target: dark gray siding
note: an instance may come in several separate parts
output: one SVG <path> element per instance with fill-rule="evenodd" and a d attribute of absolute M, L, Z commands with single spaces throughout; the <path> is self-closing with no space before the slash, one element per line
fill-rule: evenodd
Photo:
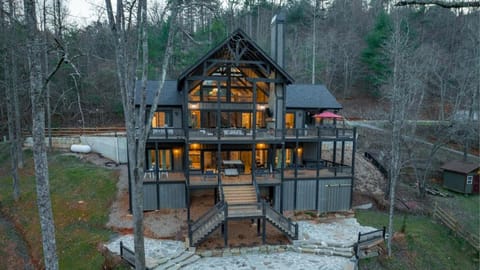
<path fill-rule="evenodd" d="M 157 209 L 157 195 L 156 184 L 154 183 L 148 183 L 148 182 L 143 184 L 143 188 L 144 196 L 143 200 L 144 202 L 144 211 L 155 210 Z"/>
<path fill-rule="evenodd" d="M 297 186 L 297 200 L 296 207 L 299 211 L 301 209 L 304 210 L 309 210 L 316 209 L 316 180 L 305 180 L 303 181 L 298 181 Z"/>
<path fill-rule="evenodd" d="M 448 189 L 459 192 L 464 193 L 466 192 L 465 187 L 466 180 L 466 176 L 455 172 L 448 171 L 444 171 L 443 174 L 443 186 Z"/>
<path fill-rule="evenodd" d="M 295 181 L 285 181 L 283 184 L 283 210 L 316 210 L 320 212 L 346 211 L 350 209 L 351 188 L 352 179 L 329 179 L 327 180 L 297 180 L 296 193 L 295 190 Z M 318 205 L 317 202 L 317 193 L 318 195 Z M 296 198 L 296 208 L 295 205 L 295 196 Z"/>
<path fill-rule="evenodd" d="M 157 183 L 153 182 L 151 183 L 144 183 L 143 187 L 144 189 L 144 209 L 145 211 L 161 209 L 168 208 L 186 208 L 185 182 L 173 183 L 158 183 L 159 196 L 157 196 Z M 158 209 L 157 205 L 161 206 Z M 157 203 L 157 197 L 159 201 Z"/>
<path fill-rule="evenodd" d="M 280 185 L 276 185 L 278 186 L 275 186 L 275 193 L 274 208 L 275 210 L 280 211 L 280 199 L 281 201 L 280 194 Z"/>
<path fill-rule="evenodd" d="M 283 210 L 294 210 L 294 186 L 295 182 L 293 181 L 284 181 L 283 184 L 283 196 L 282 200 L 283 206 Z"/>
<path fill-rule="evenodd" d="M 320 181 L 319 186 L 319 200 L 318 211 L 322 212 L 345 211 L 350 209 L 351 187 L 351 179 L 337 179 L 335 180 L 324 180 Z"/>
<path fill-rule="evenodd" d="M 167 208 L 185 208 L 186 206 L 185 183 L 181 182 L 181 183 L 170 184 L 166 184 L 160 185 L 160 209 Z"/>

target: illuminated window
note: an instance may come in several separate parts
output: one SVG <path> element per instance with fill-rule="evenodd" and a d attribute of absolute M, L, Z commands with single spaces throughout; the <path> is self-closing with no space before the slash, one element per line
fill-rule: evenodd
<path fill-rule="evenodd" d="M 159 127 L 172 126 L 171 116 L 171 112 L 159 111 L 160 112 L 155 112 L 154 116 L 152 120 L 152 127 Z"/>

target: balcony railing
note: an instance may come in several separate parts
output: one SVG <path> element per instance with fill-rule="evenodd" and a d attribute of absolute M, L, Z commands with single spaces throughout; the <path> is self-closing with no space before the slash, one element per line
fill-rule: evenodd
<path fill-rule="evenodd" d="M 312 127 L 314 128 L 280 129 L 256 129 L 256 130 L 244 128 L 209 128 L 189 129 L 188 134 L 191 139 L 204 140 L 213 140 L 217 139 L 228 140 L 251 140 L 255 138 L 260 140 L 269 139 L 281 139 L 284 134 L 286 139 L 313 139 L 317 138 L 336 139 L 353 139 L 354 133 L 354 129 L 347 128 L 323 127 Z M 152 128 L 150 135 L 150 139 L 180 139 L 185 138 L 186 134 L 184 129 L 180 128 L 165 127 L 163 128 Z"/>
<path fill-rule="evenodd" d="M 184 129 L 180 128 L 166 127 L 162 127 L 164 128 L 152 128 L 150 134 L 150 138 L 159 139 L 178 139 L 183 138 L 185 137 L 185 133 Z"/>

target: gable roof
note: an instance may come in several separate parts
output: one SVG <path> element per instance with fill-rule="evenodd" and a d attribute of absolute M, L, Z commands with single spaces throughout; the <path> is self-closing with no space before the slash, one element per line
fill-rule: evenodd
<path fill-rule="evenodd" d="M 173 80 L 165 80 L 160 96 L 158 105 L 169 106 L 182 106 L 182 93 L 177 91 L 177 81 Z M 154 98 L 155 94 L 159 87 L 159 81 L 147 81 L 146 92 L 146 105 L 151 106 Z M 139 90 L 141 85 L 141 81 L 137 81 L 136 84 L 135 101 L 135 105 L 139 105 L 140 101 L 140 92 Z"/>
<path fill-rule="evenodd" d="M 452 160 L 444 164 L 441 168 L 441 169 L 466 174 L 478 169 L 480 166 L 479 164 L 469 163 L 464 162 L 456 160 Z"/>
<path fill-rule="evenodd" d="M 324 85 L 298 84 L 294 84 L 290 85 L 287 85 L 286 92 L 286 108 L 295 108 L 318 109 L 332 109 L 336 110 L 344 108 L 341 105 Z"/>
<path fill-rule="evenodd" d="M 249 49 L 248 53 L 242 56 L 243 60 L 263 61 L 273 66 L 276 71 L 286 78 L 287 82 L 285 83 L 290 84 L 294 82 L 294 79 L 281 67 L 266 53 L 244 32 L 240 29 L 238 29 L 233 32 L 224 40 L 218 45 L 212 49 L 208 52 L 194 64 L 185 70 L 178 78 L 179 86 L 181 86 L 183 80 L 199 67 L 202 63 L 211 58 L 217 53 L 221 51 L 223 48 L 227 48 L 230 42 L 235 42 L 239 40 L 244 41 L 246 45 Z"/>

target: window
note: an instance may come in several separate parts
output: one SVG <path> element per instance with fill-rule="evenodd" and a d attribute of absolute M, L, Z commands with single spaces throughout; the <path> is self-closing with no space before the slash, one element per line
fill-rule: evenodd
<path fill-rule="evenodd" d="M 147 163 L 147 169 L 154 169 L 155 165 L 158 164 L 158 168 L 160 169 L 167 170 L 172 170 L 172 151 L 169 149 L 159 149 L 158 156 L 159 159 L 157 163 L 156 158 L 155 150 L 153 149 L 149 151 L 149 153 Z"/>
<path fill-rule="evenodd" d="M 473 176 L 467 176 L 467 185 L 471 185 L 473 182 Z"/>
<path fill-rule="evenodd" d="M 190 150 L 189 155 L 190 165 L 190 169 L 200 170 L 201 168 L 201 152 L 198 150 Z"/>
<path fill-rule="evenodd" d="M 171 111 L 156 111 L 152 120 L 152 127 L 157 128 L 168 126 L 172 126 L 172 118 Z"/>
<path fill-rule="evenodd" d="M 295 127 L 295 112 L 287 112 L 285 116 L 285 126 L 287 129 L 291 129 Z"/>

